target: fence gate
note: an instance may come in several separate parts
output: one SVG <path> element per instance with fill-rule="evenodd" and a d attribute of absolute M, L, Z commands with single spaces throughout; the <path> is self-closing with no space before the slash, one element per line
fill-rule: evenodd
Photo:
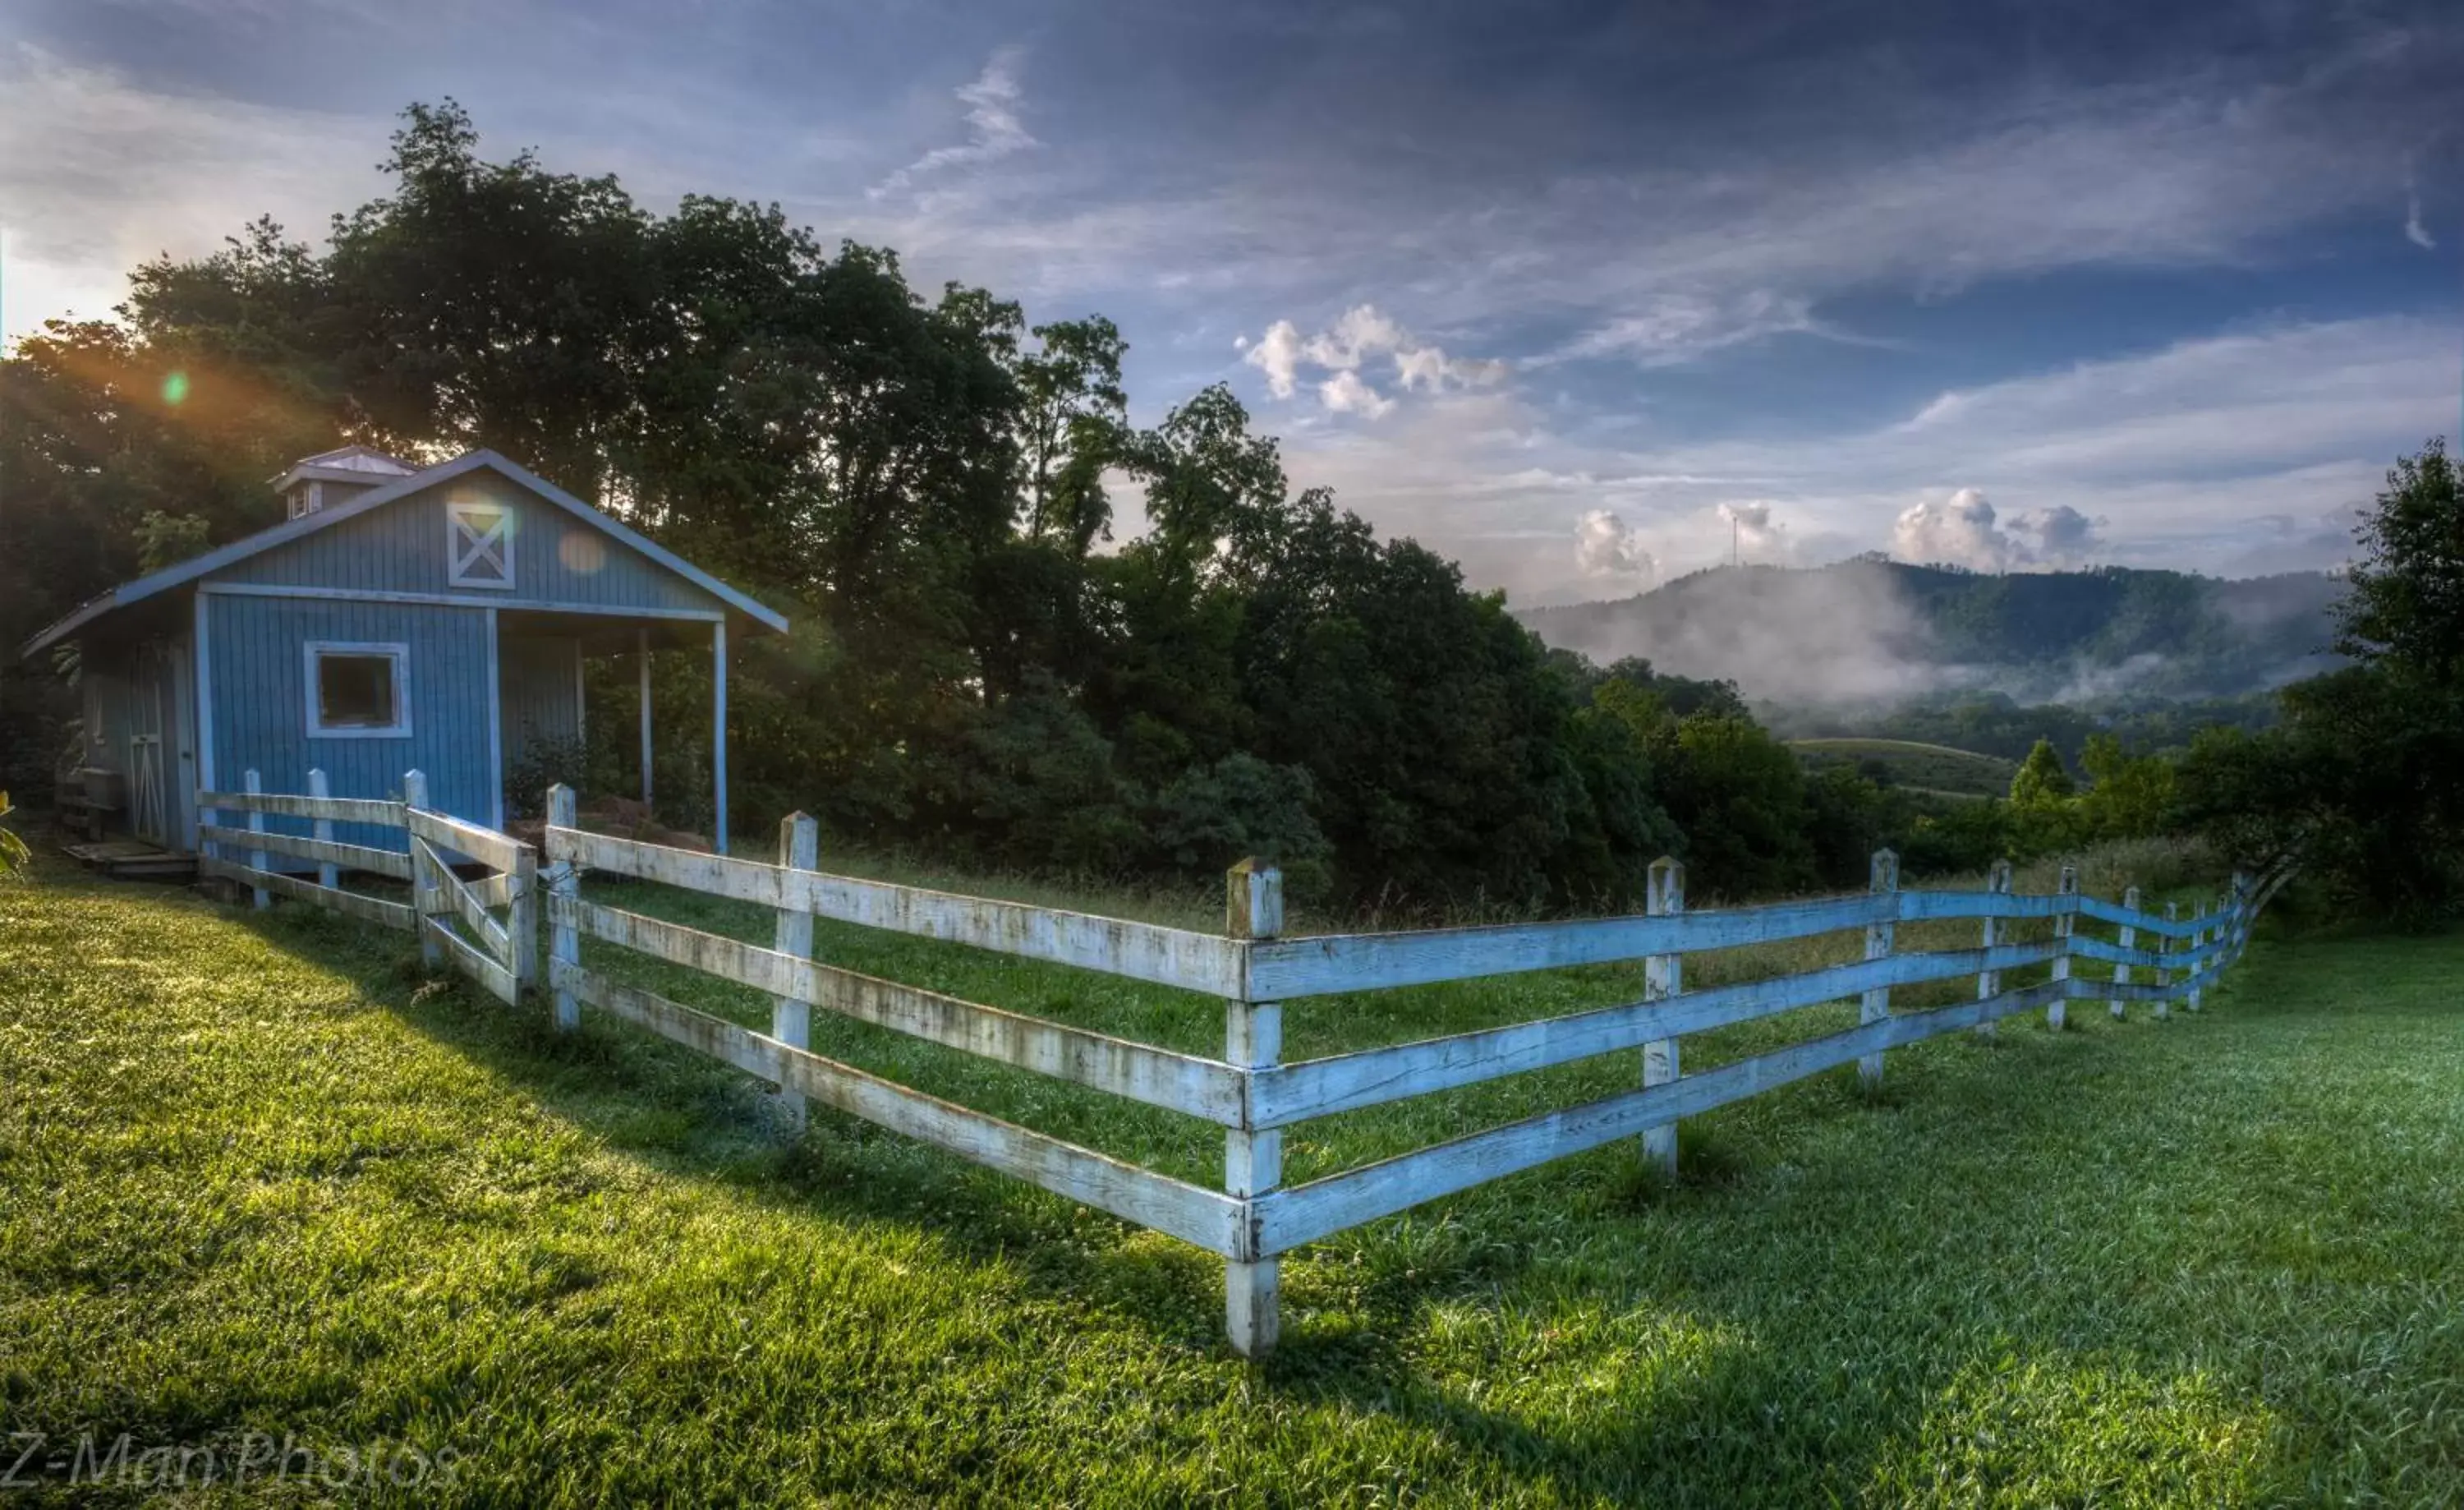
<path fill-rule="evenodd" d="M 498 832 L 414 805 L 405 812 L 422 953 L 432 960 L 442 957 L 509 1004 L 537 977 L 536 856 L 532 848 Z M 448 859 L 454 853 L 489 869 L 490 875 L 474 879 L 463 877 Z"/>

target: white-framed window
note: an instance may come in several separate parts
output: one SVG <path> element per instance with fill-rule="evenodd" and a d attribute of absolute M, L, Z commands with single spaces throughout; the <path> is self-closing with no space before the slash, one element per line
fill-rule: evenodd
<path fill-rule="evenodd" d="M 447 505 L 449 581 L 451 586 L 509 589 L 515 588 L 515 559 L 514 510 L 503 504 L 480 501 L 449 501 Z"/>
<path fill-rule="evenodd" d="M 311 641 L 305 646 L 307 735 L 319 738 L 405 738 L 410 734 L 407 678 L 408 646 L 399 643 Z"/>

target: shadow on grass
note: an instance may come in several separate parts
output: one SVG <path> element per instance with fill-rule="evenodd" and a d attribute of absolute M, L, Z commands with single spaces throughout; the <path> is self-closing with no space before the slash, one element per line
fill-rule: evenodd
<path fill-rule="evenodd" d="M 2151 1377 L 2161 1393 L 2203 1368 L 2195 1349 L 2166 1342 L 2130 1299 L 2075 1281 L 2110 1262 L 2111 1239 L 2092 1219 L 2100 1206 L 2162 1207 L 2176 1200 L 2161 1163 L 2123 1159 L 2082 1189 L 2045 1190 L 2047 1160 L 2094 1160 L 2083 1102 L 2114 1086 L 2123 1034 L 2094 1016 L 2058 1041 L 2015 1021 L 1990 1049 L 1962 1039 L 1895 1055 L 1883 1088 L 1860 1093 L 1851 1070 L 1685 1124 L 1676 1182 L 1650 1178 L 1630 1146 L 1598 1151 L 1336 1239 L 1288 1262 L 1286 1345 L 1252 1375 L 1268 1393 L 1299 1407 L 1369 1412 L 1439 1434 L 1504 1473 L 1578 1496 L 1630 1496 L 1718 1445 L 1723 1497 L 1818 1480 L 1852 1492 L 1887 1475 L 1963 1392 L 1991 1395 L 1994 1360 L 2051 1360 L 2084 1376 Z M 536 1004 L 510 1009 L 470 987 L 427 984 L 405 940 L 320 914 L 288 909 L 238 918 L 275 948 L 311 956 L 425 1036 L 484 1066 L 546 1111 L 668 1175 L 720 1184 L 758 1206 L 917 1232 L 955 1258 L 1001 1265 L 1037 1298 L 1223 1361 L 1220 1261 L 1174 1243 L 1123 1243 L 1109 1221 L 1087 1227 L 1071 1204 L 853 1120 L 818 1110 L 803 1139 L 782 1140 L 778 1111 L 756 1082 L 672 1044 L 587 1014 L 580 1033 L 558 1034 Z M 1591 1397 L 1548 1416 L 1485 1404 L 1489 1377 L 1562 1366 L 1574 1354 L 1599 1360 Z M 1988 1165 L 1991 1149 L 2032 1150 L 2013 1178 Z"/>

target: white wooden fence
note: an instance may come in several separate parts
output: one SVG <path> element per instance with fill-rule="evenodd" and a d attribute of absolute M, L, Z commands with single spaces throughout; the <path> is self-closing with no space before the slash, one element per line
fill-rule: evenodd
<path fill-rule="evenodd" d="M 1279 1255 L 1309 1242 L 1532 1166 L 1637 1136 L 1645 1157 L 1674 1168 L 1677 1121 L 1850 1062 L 1875 1081 L 1888 1050 L 2041 1009 L 2057 1029 L 2072 999 L 2197 1008 L 2204 988 L 2242 952 L 2256 915 L 2290 874 L 2281 866 L 2256 883 L 2236 875 L 2220 909 L 2182 918 L 2081 895 L 2070 870 L 2053 895 L 2014 894 L 2003 864 L 1981 892 L 1900 890 L 1896 856 L 1879 853 L 1866 894 L 1696 913 L 1684 910 L 1683 866 L 1656 864 L 1644 915 L 1556 922 L 1286 938 L 1279 874 L 1249 862 L 1232 870 L 1226 931 L 1213 934 L 832 875 L 815 869 L 812 821 L 799 814 L 782 824 L 780 864 L 672 849 L 581 831 L 569 789 L 548 793 L 545 978 L 559 1028 L 574 1028 L 586 1005 L 774 1083 L 796 1106 L 814 1100 L 1217 1254 L 1226 1261 L 1226 1324 L 1235 1349 L 1257 1357 L 1276 1343 Z M 1210 1122 L 1224 1129 L 1222 1188 L 1202 1187 L 935 1098 L 809 1050 L 812 1008 Z M 1226 1003 L 1225 1050 L 1221 1059 L 1167 1050 L 857 973 L 810 957 L 814 918 L 935 939 L 1209 994 Z M 1550 1018 L 1294 1062 L 1281 1055 L 1285 1006 L 1314 997 L 1637 959 L 1645 963 L 1642 999 Z M 1282 1183 L 1283 1130 L 1317 1118 L 1639 1049 L 1639 1087 L 1294 1186 Z M 581 963 L 584 937 L 764 991 L 774 1003 L 768 1033 L 610 978 Z M 777 924 L 768 947 L 586 899 L 581 885 L 588 874 L 639 878 L 773 909 Z M 1683 989 L 1684 955 L 1862 929 L 1863 959 L 1742 984 Z M 1847 999 L 1860 1003 L 1859 1026 L 1705 1070 L 1682 1071 L 1683 1036 Z M 1972 920 L 1979 929 L 1974 948 L 1901 952 L 1898 924 Z M 1894 988 L 1973 977 L 1974 999 L 1918 1012 L 1892 1010 Z M 459 943 L 448 917 L 481 934 L 464 897 L 421 903 L 421 927 Z M 325 813 L 296 798 L 257 798 L 250 812 Z M 2047 920 L 2052 937 L 2012 943 L 2008 923 Z M 267 871 L 217 861 L 213 872 L 263 886 Z M 2004 973 L 2049 966 L 2041 983 L 2005 989 Z M 253 831 L 211 830 L 216 841 L 271 847 Z M 2079 959 L 2114 966 L 2110 982 L 2074 976 Z M 434 830 L 430 842 L 474 854 L 460 836 Z M 2082 930 L 2081 923 L 2117 928 L 2113 943 Z M 208 794 L 208 806 L 243 806 L 232 794 Z M 325 886 L 280 892 L 324 901 Z M 418 849 L 420 812 L 402 814 Z M 518 855 L 499 874 L 528 877 Z M 517 921 L 504 934 L 520 957 Z"/>

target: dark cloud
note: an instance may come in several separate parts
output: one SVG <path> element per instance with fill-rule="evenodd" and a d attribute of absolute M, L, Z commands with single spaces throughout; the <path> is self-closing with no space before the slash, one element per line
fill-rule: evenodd
<path fill-rule="evenodd" d="M 2057 8 L 1858 0 L 1814 7 L 1441 3 L 1409 8 L 1277 3 L 1163 7 L 1111 0 L 1001 7 L 751 0 L 677 10 L 647 0 L 36 0 L 0 22 L 0 202 L 11 218 L 10 330 L 71 304 L 98 313 L 138 256 L 199 252 L 260 211 L 305 229 L 369 193 L 392 113 L 409 99 L 461 98 L 497 151 L 536 144 L 558 167 L 617 173 L 654 205 L 693 189 L 776 200 L 822 232 L 897 247 L 921 284 L 962 278 L 1026 300 L 1037 319 L 1102 309 L 1123 324 L 1140 418 L 1208 381 L 1230 381 L 1286 440 L 1299 480 L 1335 480 L 1386 528 L 1455 544 L 1475 578 L 1543 595 L 1586 589 L 1588 566 L 1714 559 L 1735 535 L 1791 560 L 1823 542 L 1881 545 L 1904 517 L 1977 563 L 2153 558 L 2212 566 L 2277 549 L 2248 543 L 2256 513 L 2313 518 L 2454 409 L 2455 366 L 2423 334 L 2455 318 L 2452 283 L 2402 283 L 2357 245 L 2426 264 L 2461 210 L 2453 80 L 2464 75 L 2464 14 L 2449 0 L 2359 0 L 2330 8 L 2213 0 L 2081 0 Z M 1894 312 L 1952 309 L 1985 289 L 2008 306 L 2068 278 L 2063 315 L 2026 322 L 2028 343 Z M 2155 279 L 2212 272 L 2225 291 L 2257 268 L 2277 281 L 2181 313 Z M 1982 520 L 1944 500 L 1954 481 L 2008 504 Z"/>

